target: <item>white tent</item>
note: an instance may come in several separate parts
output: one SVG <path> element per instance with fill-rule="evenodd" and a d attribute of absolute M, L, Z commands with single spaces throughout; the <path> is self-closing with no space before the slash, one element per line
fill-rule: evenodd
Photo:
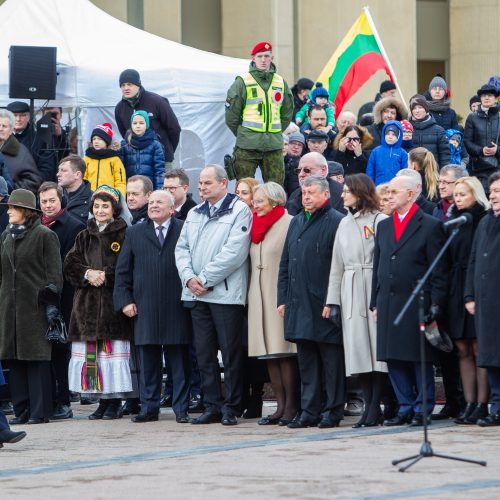
<path fill-rule="evenodd" d="M 179 44 L 135 28 L 107 14 L 87 0 L 7 0 L 0 8 L 0 107 L 15 99 L 9 98 L 9 65 L 8 58 L 10 46 L 15 45 L 57 47 L 57 66 L 58 76 L 55 101 L 48 104 L 61 106 L 66 110 L 81 110 L 82 140 L 87 141 L 94 125 L 108 120 L 114 125 L 114 107 L 121 97 L 117 76 L 126 68 L 138 69 L 144 87 L 169 99 L 182 127 L 181 143 L 176 153 L 176 162 L 189 170 L 210 162 L 222 163 L 223 155 L 232 151 L 234 138 L 224 123 L 224 103 L 227 90 L 237 74 L 246 71 L 249 62 L 202 51 Z M 35 108 L 42 105 L 42 101 L 35 101 Z M 113 130 L 119 135 L 115 125 Z"/>

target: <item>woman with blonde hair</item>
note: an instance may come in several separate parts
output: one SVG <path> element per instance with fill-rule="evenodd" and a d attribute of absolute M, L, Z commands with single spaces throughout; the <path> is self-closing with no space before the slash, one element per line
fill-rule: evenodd
<path fill-rule="evenodd" d="M 450 221 L 467 213 L 472 216 L 472 224 L 463 226 L 450 245 L 449 252 L 451 269 L 450 276 L 450 291 L 448 303 L 448 325 L 449 335 L 453 339 L 458 351 L 460 370 L 464 396 L 467 404 L 464 410 L 454 422 L 461 424 L 475 424 L 477 420 L 488 416 L 488 404 L 489 390 L 487 369 L 477 367 L 476 360 L 478 346 L 473 316 L 464 307 L 464 290 L 468 264 L 475 232 L 480 221 L 490 207 L 489 203 L 481 183 L 476 177 L 462 177 L 456 181 L 453 194 L 454 202 L 450 209 Z"/>
<path fill-rule="evenodd" d="M 253 189 L 260 184 L 255 178 L 245 177 L 237 181 L 235 187 L 235 194 L 238 195 L 241 200 L 248 205 L 251 210 L 253 210 L 252 202 L 253 196 Z"/>
<path fill-rule="evenodd" d="M 376 188 L 377 194 L 379 199 L 380 211 L 382 213 L 389 216 L 393 215 L 393 211 L 390 207 L 389 202 L 389 183 L 379 184 Z"/>
<path fill-rule="evenodd" d="M 439 174 L 438 169 L 438 165 L 433 154 L 427 149 L 423 147 L 418 147 L 411 150 L 408 157 L 408 166 L 410 169 L 418 171 L 422 177 L 422 195 L 427 199 L 434 202 L 439 199 L 438 182 Z"/>

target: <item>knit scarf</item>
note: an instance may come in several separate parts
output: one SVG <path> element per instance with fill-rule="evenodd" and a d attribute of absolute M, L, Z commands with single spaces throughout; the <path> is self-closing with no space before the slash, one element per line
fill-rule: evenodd
<path fill-rule="evenodd" d="M 406 227 L 413 216 L 419 208 L 417 204 L 414 202 L 409 211 L 401 222 L 399 218 L 399 215 L 396 210 L 393 215 L 395 237 L 396 240 L 398 243 Z"/>
<path fill-rule="evenodd" d="M 126 98 L 124 97 L 121 99 L 128 103 L 131 107 L 131 108 L 135 109 L 135 107 L 141 97 L 143 93 L 143 89 L 141 86 L 137 94 L 134 96 L 130 98 Z"/>
<path fill-rule="evenodd" d="M 435 101 L 433 100 L 428 100 L 427 102 L 429 109 L 429 111 L 434 112 L 444 112 L 450 109 L 451 100 L 445 98 L 443 99 Z"/>
<path fill-rule="evenodd" d="M 285 210 L 283 206 L 277 206 L 263 216 L 258 216 L 256 212 L 254 212 L 253 217 L 253 221 L 251 231 L 251 239 L 252 243 L 257 244 L 263 241 L 267 233 L 272 226 L 285 214 Z"/>
<path fill-rule="evenodd" d="M 156 133 L 151 129 L 147 129 L 143 136 L 138 136 L 133 133 L 129 134 L 129 132 L 126 133 L 126 139 L 127 143 L 131 145 L 133 148 L 141 150 L 151 145 L 157 138 Z"/>
<path fill-rule="evenodd" d="M 11 224 L 7 227 L 13 239 L 22 239 L 25 235 L 27 231 L 28 228 L 26 224 Z"/>
<path fill-rule="evenodd" d="M 49 227 L 64 213 L 64 209 L 62 207 L 59 212 L 53 216 L 49 217 L 44 214 L 42 215 L 41 220 L 42 225 Z"/>
<path fill-rule="evenodd" d="M 92 147 L 90 147 L 86 150 L 85 155 L 92 159 L 97 159 L 97 160 L 118 156 L 118 152 L 114 150 L 109 148 L 97 150 Z"/>
<path fill-rule="evenodd" d="M 82 391 L 92 391 L 103 392 L 103 381 L 102 372 L 97 361 L 97 356 L 98 352 L 111 353 L 112 351 L 111 342 L 108 340 L 99 340 L 95 341 L 86 341 L 86 350 L 85 361 L 82 368 L 81 379 Z"/>

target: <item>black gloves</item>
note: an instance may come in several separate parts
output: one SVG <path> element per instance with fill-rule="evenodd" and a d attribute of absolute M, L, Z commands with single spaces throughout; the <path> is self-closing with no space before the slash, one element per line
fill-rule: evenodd
<path fill-rule="evenodd" d="M 340 329 L 342 325 L 341 318 L 341 310 L 339 305 L 331 305 L 330 308 L 330 316 L 329 318 L 331 322 L 336 328 Z"/>
<path fill-rule="evenodd" d="M 425 323 L 428 324 L 438 320 L 438 319 L 441 315 L 441 310 L 439 305 L 435 304 L 431 304 L 431 305 L 427 314 L 424 319 Z"/>
<path fill-rule="evenodd" d="M 46 308 L 46 318 L 49 324 L 49 327 L 52 327 L 55 323 L 58 318 L 59 318 L 60 314 L 58 307 L 54 305 L 47 305 Z"/>

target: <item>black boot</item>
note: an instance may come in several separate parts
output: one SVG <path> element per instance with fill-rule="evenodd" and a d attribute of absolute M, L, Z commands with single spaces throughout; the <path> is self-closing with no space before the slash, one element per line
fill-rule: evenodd
<path fill-rule="evenodd" d="M 489 413 L 488 408 L 488 404 L 486 403 L 478 403 L 477 405 L 470 415 L 467 419 L 464 419 L 464 424 L 477 424 L 477 420 L 487 417 Z"/>
<path fill-rule="evenodd" d="M 123 416 L 121 400 L 119 399 L 110 399 L 107 407 L 102 418 L 104 420 L 109 420 L 121 418 Z"/>
<path fill-rule="evenodd" d="M 105 412 L 108 406 L 108 404 L 110 400 L 100 399 L 98 408 L 90 415 L 87 417 L 91 420 L 93 420 L 102 419 Z"/>
<path fill-rule="evenodd" d="M 466 424 L 465 420 L 469 418 L 476 407 L 476 403 L 468 402 L 465 408 L 458 417 L 454 419 L 454 422 L 458 424 Z"/>

